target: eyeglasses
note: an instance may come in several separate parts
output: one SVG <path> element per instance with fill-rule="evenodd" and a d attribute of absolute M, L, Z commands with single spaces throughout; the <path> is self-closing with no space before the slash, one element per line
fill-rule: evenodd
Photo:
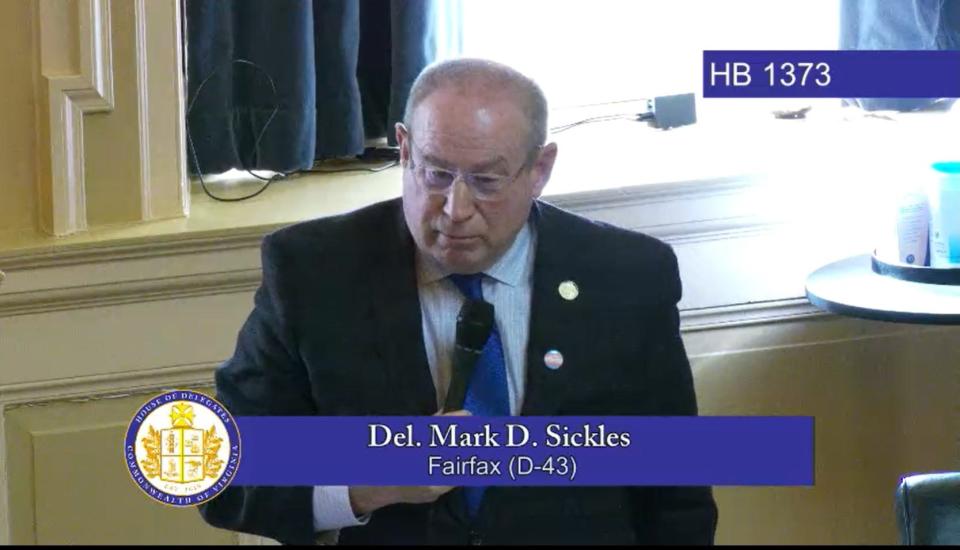
<path fill-rule="evenodd" d="M 438 167 L 425 161 L 415 163 L 411 154 L 409 165 L 418 184 L 430 194 L 436 195 L 445 194 L 459 177 L 472 191 L 474 197 L 481 201 L 491 201 L 499 198 L 504 189 L 514 181 L 529 166 L 529 161 L 524 163 L 516 173 L 511 176 L 507 176 L 496 174 L 487 174 L 469 173 L 457 170 L 453 171 Z M 408 133 L 407 141 L 411 146 L 411 150 L 417 151 L 419 157 L 423 157 Z"/>

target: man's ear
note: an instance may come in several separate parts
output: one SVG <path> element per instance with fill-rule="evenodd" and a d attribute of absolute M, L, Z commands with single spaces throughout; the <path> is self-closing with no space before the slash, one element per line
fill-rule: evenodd
<path fill-rule="evenodd" d="M 557 143 L 549 143 L 541 149 L 531 169 L 531 175 L 535 179 L 533 187 L 533 194 L 534 198 L 539 198 L 550 178 L 558 151 Z"/>
<path fill-rule="evenodd" d="M 400 165 L 406 165 L 409 155 L 409 148 L 406 143 L 408 138 L 408 133 L 406 127 L 402 122 L 397 122 L 395 125 L 395 134 L 397 143 L 399 148 L 400 160 Z"/>

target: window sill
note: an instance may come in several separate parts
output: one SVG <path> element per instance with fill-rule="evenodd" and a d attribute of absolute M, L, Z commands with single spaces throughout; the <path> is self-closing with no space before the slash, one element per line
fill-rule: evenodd
<path fill-rule="evenodd" d="M 190 217 L 97 227 L 86 232 L 59 238 L 32 231 L 0 233 L 0 259 L 30 255 L 46 255 L 86 249 L 194 239 L 212 239 L 265 234 L 276 228 L 303 220 L 345 212 L 377 201 L 399 196 L 399 169 L 391 169 L 377 174 L 355 173 L 328 175 L 304 175 L 274 184 L 262 194 L 250 200 L 234 203 L 217 202 L 205 195 L 198 185 L 193 185 Z M 243 194 L 247 184 L 237 184 L 229 193 Z M 218 188 L 217 193 L 226 193 Z"/>

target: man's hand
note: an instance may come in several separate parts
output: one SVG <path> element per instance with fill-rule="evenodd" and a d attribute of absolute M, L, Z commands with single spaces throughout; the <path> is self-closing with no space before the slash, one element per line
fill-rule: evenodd
<path fill-rule="evenodd" d="M 355 515 L 359 517 L 371 513 L 380 508 L 394 504 L 403 503 L 420 504 L 433 502 L 453 489 L 453 486 L 350 486 L 348 492 L 351 506 Z M 438 412 L 433 416 L 470 416 L 469 411 L 460 410 L 448 413 Z"/>

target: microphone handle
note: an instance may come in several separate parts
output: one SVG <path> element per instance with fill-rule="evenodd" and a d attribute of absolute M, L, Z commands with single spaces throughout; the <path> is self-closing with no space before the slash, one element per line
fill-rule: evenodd
<path fill-rule="evenodd" d="M 468 384 L 472 377 L 477 362 L 483 350 L 473 350 L 459 346 L 455 346 L 452 365 L 452 375 L 445 401 L 444 412 L 450 412 L 463 409 Z"/>

